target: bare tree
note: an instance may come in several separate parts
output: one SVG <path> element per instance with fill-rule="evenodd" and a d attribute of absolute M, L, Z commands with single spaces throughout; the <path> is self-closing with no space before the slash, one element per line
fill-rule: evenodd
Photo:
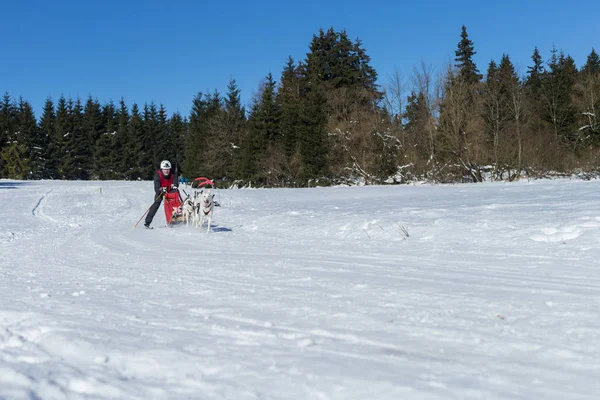
<path fill-rule="evenodd" d="M 404 91 L 404 81 L 403 74 L 397 68 L 389 79 L 389 81 L 384 94 L 385 107 L 392 118 L 401 117 L 404 111 L 404 104 L 403 99 L 406 97 Z"/>
<path fill-rule="evenodd" d="M 480 91 L 478 83 L 471 84 L 455 74 L 449 67 L 442 99 L 442 108 L 440 116 L 440 122 L 441 146 L 445 152 L 467 172 L 473 181 L 479 182 L 483 180 L 481 169 L 478 163 L 479 159 L 482 155 L 483 142 L 481 133 L 483 129 L 479 111 L 480 103 L 479 95 Z"/>
<path fill-rule="evenodd" d="M 439 74 L 436 81 L 434 83 L 433 68 L 422 60 L 418 68 L 414 68 L 413 81 L 419 92 L 423 94 L 426 102 L 426 107 L 428 111 L 428 119 L 426 125 L 426 130 L 428 138 L 429 158 L 434 173 L 437 168 L 436 153 L 436 119 L 439 115 L 439 108 L 441 104 L 441 95 L 443 88 L 443 75 Z"/>
<path fill-rule="evenodd" d="M 397 166 L 397 154 L 399 147 L 399 140 L 391 130 L 390 123 L 383 113 L 364 106 L 362 99 L 369 95 L 368 91 L 360 89 L 353 89 L 350 97 L 347 91 L 342 89 L 329 92 L 328 103 L 333 111 L 329 119 L 328 130 L 331 141 L 331 157 L 332 167 L 336 173 L 348 175 L 361 175 L 367 183 L 378 182 L 383 178 L 395 173 Z"/>
<path fill-rule="evenodd" d="M 493 151 L 494 175 L 497 175 L 499 171 L 499 151 L 500 133 L 503 127 L 503 122 L 504 116 L 502 112 L 502 89 L 496 64 L 492 62 L 488 70 L 487 80 L 484 85 L 484 89 L 482 95 L 482 102 L 484 109 L 483 113 L 486 125 L 488 129 L 491 133 L 493 138 Z"/>
<path fill-rule="evenodd" d="M 583 70 L 581 76 L 575 86 L 573 100 L 577 108 L 579 119 L 579 131 L 587 141 L 592 143 L 600 141 L 600 73 Z"/>
<path fill-rule="evenodd" d="M 523 84 L 516 80 L 509 89 L 509 96 L 510 96 L 508 105 L 510 110 L 512 119 L 515 125 L 515 133 L 517 141 L 517 177 L 523 167 L 523 140 L 522 127 L 525 114 L 525 94 Z"/>

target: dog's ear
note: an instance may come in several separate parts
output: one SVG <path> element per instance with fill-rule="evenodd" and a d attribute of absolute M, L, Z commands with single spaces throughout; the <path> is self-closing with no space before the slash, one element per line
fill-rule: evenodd
<path fill-rule="evenodd" d="M 216 197 L 215 196 L 215 194 L 212 194 L 212 198 Z"/>

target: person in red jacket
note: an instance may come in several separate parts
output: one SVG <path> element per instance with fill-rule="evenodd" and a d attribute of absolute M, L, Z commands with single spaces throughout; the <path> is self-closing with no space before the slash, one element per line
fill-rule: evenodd
<path fill-rule="evenodd" d="M 178 178 L 172 170 L 171 163 L 167 160 L 163 160 L 160 164 L 160 168 L 154 176 L 154 182 L 155 200 L 146 216 L 144 226 L 148 229 L 162 201 L 163 193 L 170 190 L 177 190 L 178 186 Z"/>

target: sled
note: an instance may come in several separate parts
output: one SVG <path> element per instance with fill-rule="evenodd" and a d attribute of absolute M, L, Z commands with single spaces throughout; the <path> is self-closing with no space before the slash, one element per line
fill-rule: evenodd
<path fill-rule="evenodd" d="M 183 222 L 183 216 L 182 207 L 183 201 L 179 192 L 177 189 L 165 192 L 163 198 L 164 202 L 163 203 L 165 214 L 167 226 L 171 226 L 178 223 Z"/>

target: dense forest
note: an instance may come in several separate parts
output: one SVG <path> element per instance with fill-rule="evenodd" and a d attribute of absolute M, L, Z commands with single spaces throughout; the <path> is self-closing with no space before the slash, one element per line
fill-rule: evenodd
<path fill-rule="evenodd" d="M 368 184 L 417 181 L 450 182 L 517 179 L 522 176 L 543 176 L 549 173 L 595 172 L 600 169 L 600 58 L 593 48 L 579 70 L 572 56 L 551 48 L 545 61 L 537 48 L 533 49 L 529 67 L 519 75 L 507 53 L 480 71 L 473 58 L 477 50 L 463 25 L 453 64 L 434 68 L 425 64 L 416 67 L 407 85 L 398 74 L 382 85 L 361 40 L 351 40 L 345 31 L 322 30 L 313 36 L 305 60 L 287 59 L 278 78 L 269 73 L 248 109 L 243 106 L 235 79 L 230 81 L 227 93 L 200 92 L 193 98 L 190 115 L 169 114 L 163 105 L 152 102 L 128 107 L 125 102 L 101 104 L 95 99 L 48 99 L 38 120 L 27 100 L 5 93 L 0 102 L 0 178 L 27 179 L 112 180 L 150 180 L 161 159 L 170 159 L 183 177 L 208 176 L 225 186 L 250 183 L 255 186 L 305 186 L 315 182 L 323 185 L 361 180 Z"/>

